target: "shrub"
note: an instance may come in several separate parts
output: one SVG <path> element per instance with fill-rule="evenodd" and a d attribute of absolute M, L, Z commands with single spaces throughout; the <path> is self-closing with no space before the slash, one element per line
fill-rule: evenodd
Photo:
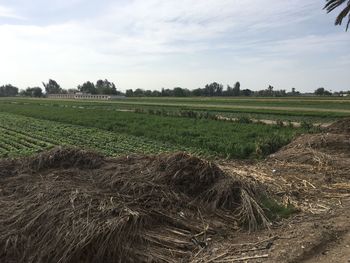
<path fill-rule="evenodd" d="M 244 124 L 249 124 L 253 122 L 251 119 L 245 116 L 240 116 L 237 120 L 236 122 Z"/>
<path fill-rule="evenodd" d="M 298 211 L 294 206 L 290 204 L 286 205 L 281 204 L 274 199 L 264 196 L 260 201 L 261 204 L 268 218 L 272 220 L 275 220 L 279 218 L 287 218 Z"/>
<path fill-rule="evenodd" d="M 261 139 L 256 142 L 256 146 L 255 150 L 256 154 L 258 157 L 262 157 L 266 156 L 275 152 L 284 145 L 288 143 L 288 138 L 279 135 L 275 135 L 275 134 L 270 137 L 265 137 Z"/>
<path fill-rule="evenodd" d="M 301 128 L 306 130 L 310 130 L 314 127 L 312 123 L 308 121 L 303 120 L 301 123 Z"/>
<path fill-rule="evenodd" d="M 284 122 L 281 120 L 276 120 L 276 125 L 280 127 L 284 127 Z"/>

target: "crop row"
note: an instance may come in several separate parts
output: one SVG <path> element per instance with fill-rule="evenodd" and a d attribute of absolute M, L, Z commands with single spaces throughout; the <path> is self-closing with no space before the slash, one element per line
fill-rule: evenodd
<path fill-rule="evenodd" d="M 197 151 L 174 146 L 175 145 L 161 143 L 147 139 L 115 133 L 93 128 L 88 128 L 75 125 L 63 124 L 51 121 L 37 119 L 6 113 L 0 112 L 0 157 L 9 156 L 16 156 L 27 155 L 47 149 L 57 145 L 71 145 L 96 150 L 108 156 L 115 156 L 125 154 L 140 153 L 153 154 L 163 152 L 172 152 L 180 150 Z"/>
<path fill-rule="evenodd" d="M 289 142 L 297 134 L 308 130 L 301 128 L 281 127 L 277 125 L 267 125 L 252 123 L 227 122 L 208 119 L 187 118 L 172 116 L 164 116 L 118 111 L 101 108 L 92 109 L 65 107 L 65 102 L 57 101 L 54 107 L 41 106 L 42 101 L 38 99 L 37 103 L 33 102 L 26 104 L 0 104 L 0 111 L 34 118 L 40 120 L 49 120 L 60 124 L 58 139 L 63 140 L 63 143 L 85 145 L 84 136 L 91 138 L 86 143 L 94 148 L 104 148 L 108 155 L 113 155 L 117 147 L 121 152 L 140 151 L 148 153 L 177 150 L 200 149 L 193 152 L 227 158 L 258 158 L 263 157 Z M 83 131 L 82 126 L 90 128 Z M 101 134 L 101 130 L 109 134 Z M 75 130 L 79 130 L 78 135 Z M 72 125 L 76 128 L 71 129 Z"/>
<path fill-rule="evenodd" d="M 202 115 L 209 113 L 213 115 L 219 115 L 231 118 L 235 118 L 246 117 L 254 119 L 261 119 L 291 121 L 296 121 L 300 122 L 304 121 L 316 123 L 331 122 L 335 119 L 350 116 L 350 99 L 336 100 L 329 102 L 321 100 L 300 98 L 300 101 L 283 99 L 221 99 L 216 98 L 190 100 L 185 98 L 181 99 L 153 98 L 129 98 L 126 100 L 109 102 L 69 101 L 48 100 L 44 99 L 38 100 L 22 99 L 0 100 L 0 108 L 7 109 L 12 105 L 18 107 L 26 105 L 33 105 L 58 108 L 67 108 L 91 110 L 127 111 L 160 112 L 165 112 L 169 115 L 179 115 L 180 112 L 195 112 Z M 279 109 L 272 107 L 280 107 Z"/>

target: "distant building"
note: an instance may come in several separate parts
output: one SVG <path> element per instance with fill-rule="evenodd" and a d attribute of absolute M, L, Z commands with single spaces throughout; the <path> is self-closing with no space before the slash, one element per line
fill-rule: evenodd
<path fill-rule="evenodd" d="M 97 95 L 80 93 L 77 93 L 73 94 L 48 94 L 48 96 L 47 97 L 51 99 L 66 99 L 85 100 L 110 100 L 123 99 L 127 98 L 125 96 L 115 95 L 105 95 L 101 94 Z"/>

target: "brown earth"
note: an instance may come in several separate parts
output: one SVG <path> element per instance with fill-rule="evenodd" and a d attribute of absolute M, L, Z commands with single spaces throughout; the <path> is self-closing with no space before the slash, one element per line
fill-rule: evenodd
<path fill-rule="evenodd" d="M 170 155 L 148 156 L 127 156 L 114 159 L 107 159 L 97 154 L 76 149 L 56 149 L 28 159 L 0 161 L 0 262 L 231 262 L 349 262 L 350 258 L 350 181 L 350 146 L 348 129 L 350 125 L 349 121 L 341 121 L 332 125 L 326 133 L 303 135 L 264 161 L 258 162 L 221 161 L 218 165 L 181 153 Z M 282 215 L 270 217 L 264 198 L 277 201 L 287 207 L 293 207 L 296 213 L 285 219 Z"/>
<path fill-rule="evenodd" d="M 350 118 L 346 118 L 341 120 L 340 120 L 334 123 L 328 127 L 327 131 L 332 133 L 345 134 L 350 134 Z"/>
<path fill-rule="evenodd" d="M 269 190 L 270 195 L 279 196 L 280 200 L 286 204 L 290 204 L 299 209 L 299 213 L 290 218 L 273 223 L 271 229 L 267 231 L 259 231 L 253 234 L 247 234 L 246 243 L 256 243 L 248 246 L 252 251 L 247 252 L 244 248 L 241 257 L 268 255 L 268 257 L 260 259 L 251 259 L 247 262 L 340 262 L 350 262 L 350 180 L 350 135 L 346 132 L 350 126 L 349 118 L 335 123 L 331 127 L 326 133 L 305 135 L 301 136 L 275 154 L 272 155 L 264 161 L 254 164 L 240 163 L 222 163 L 220 167 L 224 170 L 229 170 L 240 175 L 245 178 L 250 177 L 265 185 Z M 238 237 L 229 243 L 239 245 L 241 251 L 242 236 Z M 267 242 L 268 249 L 264 248 L 265 242 L 256 244 L 269 237 L 273 239 Z"/>

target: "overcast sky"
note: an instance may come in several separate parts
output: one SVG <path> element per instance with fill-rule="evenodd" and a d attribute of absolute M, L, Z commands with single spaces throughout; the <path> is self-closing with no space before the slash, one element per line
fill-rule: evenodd
<path fill-rule="evenodd" d="M 335 14 L 326 14 L 322 8 L 325 2 L 321 0 L 143 0 L 16 0 L 6 1 L 0 0 L 0 84 L 11 83 L 21 88 L 29 86 L 40 86 L 41 82 L 53 78 L 64 88 L 74 88 L 79 84 L 88 80 L 95 81 L 101 78 L 115 82 L 119 90 L 142 88 L 151 89 L 172 88 L 176 86 L 191 89 L 202 87 L 207 83 L 215 81 L 232 85 L 239 80 L 244 88 L 255 90 L 266 88 L 270 84 L 276 88 L 289 90 L 293 87 L 302 91 L 311 91 L 321 86 L 334 91 L 350 89 L 349 79 L 350 59 L 350 32 L 346 33 L 344 27 L 333 26 Z"/>

